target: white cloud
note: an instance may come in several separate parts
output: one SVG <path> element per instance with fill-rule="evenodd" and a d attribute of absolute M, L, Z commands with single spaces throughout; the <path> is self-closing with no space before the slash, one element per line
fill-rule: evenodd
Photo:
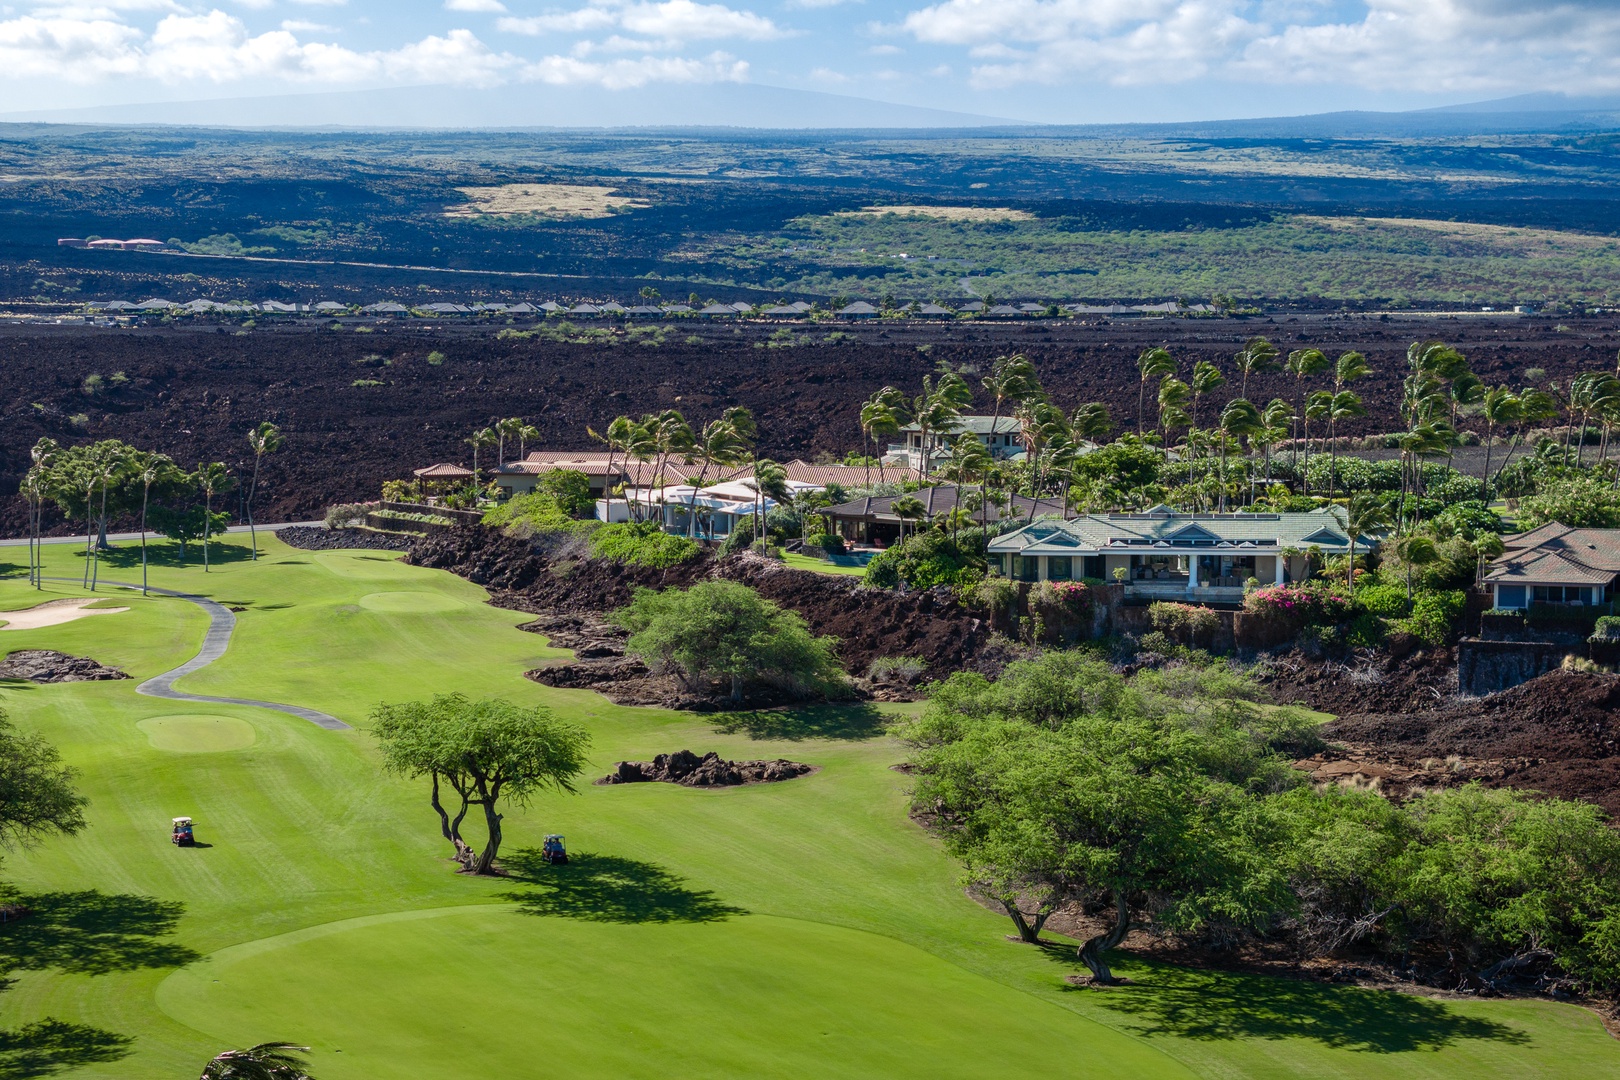
<path fill-rule="evenodd" d="M 574 10 L 523 18 L 510 17 L 497 20 L 498 29 L 508 32 L 531 35 L 550 33 L 586 33 L 612 28 L 655 40 L 678 42 L 715 39 L 772 40 L 786 35 L 770 18 L 716 3 L 699 3 L 694 0 L 663 0 L 623 4 L 601 3 Z"/>
<path fill-rule="evenodd" d="M 485 13 L 504 13 L 508 10 L 500 0 L 445 0 L 444 5 L 445 10 L 460 12 Z"/>
<path fill-rule="evenodd" d="M 899 47 L 891 44 L 881 44 L 870 47 L 865 51 L 870 55 L 878 56 L 897 55 L 904 51 Z"/>
<path fill-rule="evenodd" d="M 305 20 L 288 19 L 281 22 L 280 26 L 282 30 L 295 33 L 302 32 L 335 33 L 340 32 L 338 27 L 328 25 Z"/>
<path fill-rule="evenodd" d="M 965 48 L 979 62 L 971 73 L 976 86 L 1097 81 L 1123 86 L 1185 82 L 1209 76 L 1243 81 L 1331 83 L 1422 92 L 1546 89 L 1593 92 L 1620 88 L 1620 7 L 1612 0 L 1563 0 L 1534 4 L 1513 0 L 1369 0 L 1347 20 L 1342 7 L 1315 0 L 945 0 L 907 13 L 898 29 L 925 43 Z"/>
<path fill-rule="evenodd" d="M 194 81 L 224 83 L 247 78 L 268 77 L 297 82 L 350 83 L 364 81 L 493 85 L 521 62 L 516 57 L 492 52 L 468 30 L 453 30 L 443 36 L 431 36 L 394 50 L 360 52 L 325 43 L 304 43 L 288 28 L 252 35 L 239 18 L 214 9 L 206 14 L 166 15 L 149 34 L 122 23 L 105 20 L 42 19 L 34 16 L 0 21 L 0 69 L 13 77 L 54 77 L 81 83 L 119 76 L 144 77 L 171 83 Z"/>
<path fill-rule="evenodd" d="M 741 82 L 746 80 L 748 64 L 727 54 L 717 52 L 701 59 L 644 56 L 640 58 L 595 62 L 569 56 L 547 56 L 523 70 L 523 79 L 554 85 L 597 85 L 613 90 L 633 88 L 656 82 L 685 83 Z"/>
<path fill-rule="evenodd" d="M 847 84 L 851 81 L 850 77 L 838 71 L 825 67 L 816 67 L 808 74 L 811 79 L 819 82 L 837 85 Z"/>
<path fill-rule="evenodd" d="M 784 7 L 791 9 L 819 9 L 839 6 L 845 3 L 864 3 L 864 0 L 786 0 Z"/>

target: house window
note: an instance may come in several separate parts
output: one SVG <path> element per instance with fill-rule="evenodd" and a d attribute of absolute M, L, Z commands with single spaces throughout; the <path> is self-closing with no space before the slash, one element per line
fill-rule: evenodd
<path fill-rule="evenodd" d="M 1038 579 L 1038 557 L 1032 556 L 1018 556 L 1018 579 L 1024 581 L 1034 581 Z"/>
<path fill-rule="evenodd" d="M 1005 574 L 1005 565 L 1004 556 L 1000 553 L 989 553 L 986 557 L 987 566 L 990 571 L 997 574 Z"/>
<path fill-rule="evenodd" d="M 1567 604 L 1577 605 L 1586 603 L 1589 598 L 1589 589 L 1585 587 L 1563 586 L 1539 586 L 1533 586 L 1533 599 L 1535 603 Z"/>
<path fill-rule="evenodd" d="M 1047 576 L 1049 580 L 1067 581 L 1072 579 L 1072 558 L 1067 556 L 1048 556 L 1047 561 Z"/>
<path fill-rule="evenodd" d="M 1100 555 L 1095 556 L 1084 556 L 1083 561 L 1083 577 L 1095 579 L 1106 579 L 1104 557 Z"/>
<path fill-rule="evenodd" d="M 1522 610 L 1526 605 L 1526 587 L 1522 585 L 1497 585 L 1496 590 L 1496 606 L 1501 609 Z"/>

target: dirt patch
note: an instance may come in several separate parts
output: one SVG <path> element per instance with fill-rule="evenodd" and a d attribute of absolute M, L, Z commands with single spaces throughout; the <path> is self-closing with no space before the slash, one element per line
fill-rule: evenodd
<path fill-rule="evenodd" d="M 596 782 L 603 785 L 649 782 L 673 783 L 691 787 L 734 786 L 785 781 L 814 772 L 813 766 L 784 759 L 737 761 L 723 760 L 713 750 L 700 757 L 688 749 L 670 754 L 659 754 L 651 761 L 624 761 L 617 763 L 615 771 Z"/>
<path fill-rule="evenodd" d="M 50 650 L 19 650 L 9 654 L 0 665 L 0 679 L 18 679 L 38 683 L 57 683 L 129 679 L 129 675 L 121 670 L 107 666 L 87 657 L 78 657 Z"/>
<path fill-rule="evenodd" d="M 605 218 L 628 210 L 648 208 L 651 204 L 645 200 L 615 194 L 615 187 L 569 184 L 508 184 L 491 187 L 461 187 L 456 189 L 468 198 L 468 203 L 447 207 L 444 212 L 445 217 L 458 218 L 533 215 L 559 220 Z"/>
<path fill-rule="evenodd" d="M 287 545 L 305 550 L 375 550 L 410 551 L 415 542 L 415 537 L 398 536 L 355 529 L 334 530 L 319 527 L 297 526 L 278 530 L 276 534 Z"/>

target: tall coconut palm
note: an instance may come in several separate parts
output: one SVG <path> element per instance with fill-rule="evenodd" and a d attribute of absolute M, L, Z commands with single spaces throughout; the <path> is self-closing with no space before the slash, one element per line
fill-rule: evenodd
<path fill-rule="evenodd" d="M 1519 405 L 1514 434 L 1509 443 L 1507 454 L 1491 480 L 1494 485 L 1509 464 L 1516 449 L 1521 444 L 1526 433 L 1536 425 L 1544 423 L 1558 415 L 1558 404 L 1551 394 L 1537 388 L 1527 387 L 1518 392 Z"/>
<path fill-rule="evenodd" d="M 1413 572 L 1414 568 L 1430 565 L 1439 559 L 1439 552 L 1432 538 L 1418 534 L 1412 534 L 1401 539 L 1394 544 L 1396 554 L 1403 564 L 1408 604 L 1413 600 Z"/>
<path fill-rule="evenodd" d="M 1310 426 L 1313 421 L 1324 423 L 1328 421 L 1332 411 L 1333 393 L 1328 390 L 1319 390 L 1311 393 L 1305 398 L 1303 414 L 1304 453 L 1301 472 L 1303 494 L 1310 495 Z"/>
<path fill-rule="evenodd" d="M 1171 426 L 1182 426 L 1190 421 L 1186 410 L 1192 399 L 1192 392 L 1187 383 L 1173 376 L 1167 376 L 1160 382 L 1158 394 L 1158 418 L 1157 429 L 1161 431 L 1165 446 L 1169 447 Z"/>
<path fill-rule="evenodd" d="M 277 452 L 282 446 L 284 439 L 278 427 L 269 421 L 263 421 L 248 435 L 247 442 L 254 456 L 252 478 L 246 502 L 246 508 L 250 530 L 251 561 L 257 560 L 256 531 L 253 512 L 254 502 L 262 458 L 265 454 Z M 143 567 L 144 563 L 144 511 L 143 507 Z"/>
<path fill-rule="evenodd" d="M 1295 423 L 1304 419 L 1306 397 L 1305 380 L 1326 370 L 1329 365 L 1328 357 L 1319 349 L 1302 349 L 1290 352 L 1284 366 L 1286 371 L 1295 377 L 1297 400 L 1295 408 Z M 1297 429 L 1291 429 L 1291 438 L 1294 464 L 1298 466 L 1300 462 L 1300 449 Z M 1304 450 L 1308 460 L 1309 449 L 1307 432 Z M 1308 483 L 1304 489 L 1308 494 Z M 1301 476 L 1305 475 L 1302 467 Z"/>
<path fill-rule="evenodd" d="M 20 485 L 20 492 L 28 508 L 29 520 L 28 546 L 29 550 L 29 583 L 31 587 L 42 588 L 40 573 L 40 547 L 38 543 L 38 527 L 36 523 L 49 488 L 50 481 L 47 467 L 35 464 L 24 476 Z"/>
<path fill-rule="evenodd" d="M 958 483 L 967 484 L 976 474 L 980 479 L 980 493 L 981 523 L 983 523 L 982 513 L 988 502 L 987 482 L 994 465 L 994 460 L 989 450 L 978 438 L 969 433 L 958 437 L 952 445 L 952 462 L 958 472 Z"/>
<path fill-rule="evenodd" d="M 307 1071 L 302 1055 L 309 1053 L 309 1048 L 286 1042 L 260 1043 L 244 1050 L 228 1050 L 216 1056 L 204 1068 L 199 1080 L 315 1080 Z"/>
<path fill-rule="evenodd" d="M 1220 482 L 1219 511 L 1225 513 L 1227 498 L 1227 452 L 1229 443 L 1246 438 L 1251 438 L 1265 426 L 1261 413 L 1252 403 L 1241 397 L 1227 403 L 1220 416 L 1218 424 L 1220 435 Z"/>
<path fill-rule="evenodd" d="M 1150 380 L 1162 383 L 1165 378 L 1176 373 L 1178 365 L 1167 348 L 1155 347 L 1142 351 L 1136 362 L 1139 372 L 1139 397 L 1137 415 L 1137 433 L 1139 437 L 1143 434 L 1143 430 L 1145 390 Z"/>
<path fill-rule="evenodd" d="M 1491 459 L 1496 429 L 1517 423 L 1522 410 L 1522 399 L 1507 386 L 1498 386 L 1486 390 L 1482 399 L 1482 417 L 1486 424 L 1485 447 L 1485 461 L 1481 481 L 1481 500 L 1488 500 L 1491 480 Z"/>
<path fill-rule="evenodd" d="M 498 445 L 499 437 L 494 430 L 487 427 L 474 432 L 465 442 L 473 449 L 473 471 L 472 484 L 476 492 L 481 490 L 481 479 L 479 463 L 480 450 Z"/>
<path fill-rule="evenodd" d="M 1249 340 L 1239 352 L 1234 355 L 1234 367 L 1241 375 L 1240 398 L 1247 399 L 1247 382 L 1251 375 L 1277 370 L 1279 352 L 1276 346 L 1264 337 L 1254 337 Z"/>
<path fill-rule="evenodd" d="M 1268 486 L 1272 478 L 1271 461 L 1271 450 L 1289 434 L 1289 426 L 1295 418 L 1294 410 L 1291 404 L 1282 398 L 1273 398 L 1262 412 L 1265 429 L 1260 443 L 1265 454 L 1265 476 Z"/>
<path fill-rule="evenodd" d="M 1106 442 L 1113 433 L 1114 426 L 1107 405 L 1101 402 L 1090 402 L 1079 405 L 1069 419 L 1071 429 L 1075 437 L 1094 443 Z"/>
<path fill-rule="evenodd" d="M 1450 382 L 1447 389 L 1447 396 L 1449 404 L 1449 424 L 1456 429 L 1461 410 L 1480 404 L 1485 391 L 1485 384 L 1472 371 L 1464 371 Z M 1447 468 L 1453 467 L 1455 445 L 1447 454 Z"/>
<path fill-rule="evenodd" d="M 516 435 L 519 441 L 519 460 L 526 460 L 526 446 L 529 441 L 537 441 L 541 435 L 540 429 L 525 421 L 519 428 Z"/>
<path fill-rule="evenodd" d="M 142 572 L 142 594 L 148 596 L 147 514 L 152 487 L 182 479 L 183 473 L 168 456 L 149 452 L 140 452 L 135 464 L 137 480 L 142 484 L 142 499 L 140 521 Z"/>
<path fill-rule="evenodd" d="M 1336 492 L 1337 438 L 1337 424 L 1342 420 L 1347 420 L 1366 415 L 1366 410 L 1360 397 L 1353 391 L 1343 390 L 1332 394 L 1330 398 L 1327 418 L 1330 426 L 1330 438 L 1329 497 L 1332 498 Z"/>
<path fill-rule="evenodd" d="M 512 417 L 497 421 L 494 427 L 497 437 L 497 468 L 505 465 L 506 459 L 504 451 L 505 442 L 509 439 L 517 439 L 526 422 L 521 418 Z"/>
<path fill-rule="evenodd" d="M 913 422 L 918 425 L 921 445 L 921 452 L 918 462 L 918 483 L 926 482 L 926 473 L 931 464 L 934 439 L 950 431 L 971 399 L 971 391 L 959 375 L 949 371 L 941 371 L 937 383 L 929 376 L 923 377 L 923 392 L 915 398 L 912 406 Z"/>
<path fill-rule="evenodd" d="M 900 534 L 899 539 L 902 543 L 905 538 L 905 525 L 907 521 L 914 521 L 921 520 L 926 514 L 926 508 L 922 501 L 911 495 L 905 495 L 894 500 L 891 504 L 891 510 L 900 520 Z"/>
<path fill-rule="evenodd" d="M 788 503 L 792 497 L 785 468 L 769 459 L 762 459 L 755 464 L 752 486 L 755 490 L 753 535 L 757 541 L 764 537 L 764 500 L 768 498 L 780 506 Z"/>
<path fill-rule="evenodd" d="M 860 413 L 860 424 L 864 443 L 873 453 L 867 455 L 865 481 L 866 485 L 870 486 L 871 461 L 874 456 L 878 457 L 880 472 L 882 476 L 882 457 L 877 454 L 877 437 L 891 427 L 897 432 L 900 426 L 893 405 L 894 397 L 900 393 L 894 387 L 885 385 L 863 403 Z"/>
<path fill-rule="evenodd" d="M 1010 404 L 1016 406 L 1041 391 L 1033 364 L 1022 353 L 994 358 L 990 373 L 981 380 L 981 385 L 992 397 L 993 405 L 992 422 L 987 437 L 993 447 L 998 436 L 998 425 L 1004 406 Z"/>
<path fill-rule="evenodd" d="M 1357 543 L 1361 537 L 1376 533 L 1387 528 L 1392 520 L 1389 509 L 1383 500 L 1370 494 L 1352 495 L 1344 508 L 1335 507 L 1336 513 L 1345 529 L 1348 539 L 1348 556 L 1346 562 L 1347 588 L 1353 593 L 1355 588 L 1354 565 Z"/>
<path fill-rule="evenodd" d="M 696 509 L 697 492 L 706 482 L 711 468 L 733 466 L 746 461 L 756 430 L 750 413 L 745 407 L 735 406 L 725 410 L 720 418 L 705 425 L 691 448 L 691 456 L 702 465 L 699 474 L 692 485 L 687 508 L 687 534 L 689 538 L 695 537 L 697 520 Z"/>
<path fill-rule="evenodd" d="M 230 490 L 234 485 L 234 480 L 224 462 L 216 462 L 205 464 L 199 464 L 193 476 L 197 487 L 205 496 L 205 515 L 202 533 L 205 573 L 209 571 L 209 540 L 213 523 L 211 508 L 213 498 Z"/>
<path fill-rule="evenodd" d="M 30 450 L 32 467 L 30 473 L 33 477 L 31 489 L 33 494 L 30 527 L 31 552 L 31 583 L 37 588 L 42 588 L 42 558 L 41 545 L 43 502 L 49 497 L 56 480 L 54 474 L 55 460 L 60 452 L 60 447 L 53 438 L 41 437 Z"/>

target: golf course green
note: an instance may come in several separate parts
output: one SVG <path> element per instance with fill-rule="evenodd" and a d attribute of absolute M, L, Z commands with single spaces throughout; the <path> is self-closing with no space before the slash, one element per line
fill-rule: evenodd
<path fill-rule="evenodd" d="M 21 730 L 42 732 L 79 771 L 90 825 L 79 835 L 7 854 L 1 874 L 32 914 L 0 926 L 0 1077 L 191 1078 L 220 1049 L 275 1039 L 307 1044 L 319 1080 L 508 1078 L 985 1077 L 1620 1078 L 1620 1048 L 1589 1011 L 1544 1001 L 1443 1000 L 1245 975 L 1185 970 L 1120 958 L 1127 985 L 1101 992 L 1071 985 L 1074 951 L 1008 942 L 1009 922 L 965 898 L 954 865 L 905 813 L 904 748 L 883 734 L 884 713 L 870 706 L 708 716 L 617 706 L 590 692 L 551 689 L 521 678 L 523 671 L 566 654 L 516 627 L 531 616 L 489 607 L 482 588 L 379 552 L 301 552 L 262 535 L 257 563 L 234 535 L 206 574 L 159 544 L 151 584 L 208 597 L 236 610 L 236 631 L 223 658 L 176 683 L 186 693 L 289 703 L 331 713 L 355 729 L 336 732 L 267 708 L 167 701 L 136 694 L 138 683 L 186 662 L 202 644 L 208 613 L 187 600 L 101 588 L 129 612 L 7 634 L 7 649 L 57 649 L 124 669 L 132 680 L 46 685 L 0 682 L 4 707 Z M 788 757 L 821 767 L 803 779 L 727 791 L 665 785 L 589 786 L 506 810 L 503 879 L 457 876 L 422 783 L 382 775 L 367 716 L 376 704 L 452 691 L 543 704 L 592 733 L 592 771 L 682 748 L 748 758 Z M 36 592 L 15 565 L 0 583 L 0 611 L 88 593 L 55 581 Z M 546 868 L 534 853 L 546 833 L 566 834 L 572 863 Z M 47 575 L 79 578 L 82 554 L 47 547 Z M 120 551 L 102 565 L 102 578 L 139 581 L 139 561 Z M 198 848 L 170 845 L 169 821 L 194 817 Z"/>

